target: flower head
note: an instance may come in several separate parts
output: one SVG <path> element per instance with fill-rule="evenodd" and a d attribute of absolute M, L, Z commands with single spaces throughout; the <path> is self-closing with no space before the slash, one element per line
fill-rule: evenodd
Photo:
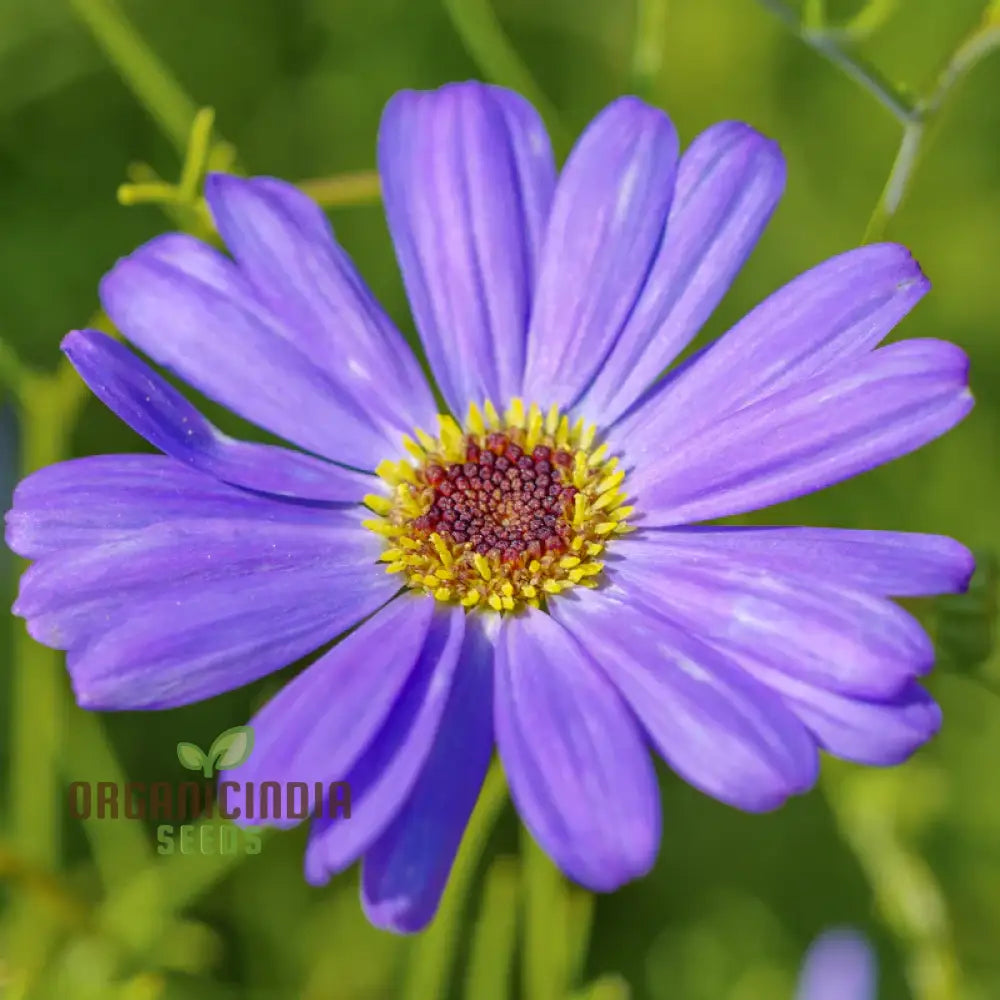
<path fill-rule="evenodd" d="M 70 333 L 63 348 L 95 393 L 162 454 L 87 457 L 41 470 L 21 483 L 6 522 L 9 546 L 32 560 L 15 606 L 37 640 L 64 650 L 78 703 L 93 709 L 157 709 L 189 703 L 250 682 L 357 628 L 288 684 L 254 719 L 255 752 L 230 778 L 352 783 L 352 818 L 314 822 L 306 858 L 306 877 L 319 884 L 363 856 L 363 905 L 378 925 L 417 930 L 431 918 L 496 745 L 523 822 L 567 874 L 592 889 L 610 890 L 650 869 L 658 849 L 661 809 L 647 742 L 688 782 L 738 809 L 766 811 L 814 785 L 819 750 L 877 766 L 901 762 L 938 729 L 940 711 L 915 680 L 932 666 L 932 646 L 918 623 L 888 598 L 963 589 L 973 568 L 968 550 L 946 537 L 828 529 L 699 525 L 809 493 L 916 449 L 957 423 L 971 408 L 964 353 L 950 344 L 923 339 L 877 346 L 929 287 L 907 250 L 887 243 L 850 251 L 811 270 L 767 299 L 721 338 L 658 381 L 721 299 L 779 201 L 785 172 L 777 146 L 738 122 L 711 126 L 679 157 L 676 133 L 665 114 L 630 97 L 611 104 L 586 129 L 558 177 L 542 123 L 527 102 L 506 90 L 470 83 L 393 97 L 383 117 L 377 148 L 387 217 L 418 331 L 448 414 L 440 415 L 417 362 L 338 244 L 320 210 L 292 187 L 270 178 L 209 177 L 205 197 L 230 256 L 184 235 L 158 237 L 119 262 L 101 283 L 102 304 L 127 339 L 190 386 L 286 442 L 255 444 L 227 437 L 129 349 L 93 330 Z"/>

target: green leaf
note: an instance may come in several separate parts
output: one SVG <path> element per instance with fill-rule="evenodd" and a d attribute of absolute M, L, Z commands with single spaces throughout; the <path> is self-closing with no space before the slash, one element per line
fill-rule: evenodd
<path fill-rule="evenodd" d="M 182 741 L 177 744 L 177 753 L 178 759 L 182 766 L 191 770 L 201 770 L 206 762 L 206 758 L 202 750 L 196 745 L 192 743 Z"/>
<path fill-rule="evenodd" d="M 215 739 L 209 751 L 208 758 L 214 765 L 216 770 L 226 770 L 236 768 L 247 760 L 252 752 L 254 741 L 253 730 L 248 726 L 237 726 L 223 732 Z"/>

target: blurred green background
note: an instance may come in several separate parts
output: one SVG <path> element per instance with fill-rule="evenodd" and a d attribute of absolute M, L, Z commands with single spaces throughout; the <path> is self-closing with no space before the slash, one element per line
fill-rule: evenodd
<path fill-rule="evenodd" d="M 369 928 L 360 913 L 354 872 L 317 891 L 300 877 L 305 831 L 271 836 L 254 858 L 156 857 L 153 831 L 139 822 L 81 824 L 65 817 L 63 785 L 79 780 L 178 780 L 177 740 L 207 745 L 219 731 L 242 722 L 288 673 L 204 704 L 166 713 L 90 716 L 74 708 L 59 657 L 30 643 L 19 621 L 3 617 L 0 714 L 3 796 L 0 848 L 0 996 L 78 998 L 435 998 L 563 1000 L 538 984 L 549 974 L 592 996 L 685 1000 L 783 1000 L 792 996 L 795 972 L 810 939 L 830 924 L 854 924 L 870 935 L 880 955 L 883 1000 L 996 1000 L 1000 992 L 1000 662 L 986 647 L 976 595 L 970 603 L 920 608 L 938 634 L 942 612 L 965 649 L 950 650 L 928 685 L 946 709 L 943 734 L 906 767 L 882 773 L 828 763 L 822 788 L 771 816 L 747 817 L 703 797 L 663 770 L 664 841 L 659 862 L 647 880 L 591 902 L 537 868 L 528 905 L 520 905 L 517 828 L 508 805 L 484 830 L 432 931 L 416 939 L 398 939 Z M 885 108 L 755 0 L 475 0 L 138 0 L 117 8 L 129 21 L 99 21 L 117 9 L 104 0 L 0 0 L 0 337 L 33 371 L 56 372 L 60 337 L 95 314 L 97 281 L 119 255 L 172 224 L 159 206 L 119 206 L 115 192 L 135 160 L 176 179 L 181 145 L 108 58 L 108 39 L 135 55 L 135 38 L 92 30 L 130 24 L 196 105 L 210 105 L 245 170 L 298 180 L 371 169 L 379 111 L 393 91 L 477 76 L 518 83 L 541 92 L 559 156 L 592 115 L 615 96 L 638 88 L 672 115 L 685 142 L 719 118 L 741 118 L 779 140 L 789 163 L 787 194 L 767 234 L 706 331 L 713 336 L 795 273 L 860 242 L 893 162 L 902 128 Z M 768 511 L 762 521 L 946 532 L 979 549 L 1000 550 L 1000 55 L 974 67 L 937 115 L 906 200 L 886 232 L 914 250 L 935 288 L 893 336 L 935 336 L 955 341 L 970 353 L 977 409 L 956 431 L 915 455 L 814 497 Z M 26 376 L 18 399 L 14 355 L 5 349 L 0 426 L 0 480 L 6 493 L 23 470 L 69 455 L 147 449 L 70 378 Z M 871 4 L 831 1 L 825 14 L 834 25 L 856 22 L 859 54 L 914 94 L 929 93 L 944 64 L 983 19 L 984 0 L 908 0 Z M 373 203 L 331 210 L 339 236 L 403 330 L 413 332 L 380 208 Z M 5 597 L 12 597 L 20 565 L 4 551 Z M 205 407 L 227 429 L 234 422 Z"/>

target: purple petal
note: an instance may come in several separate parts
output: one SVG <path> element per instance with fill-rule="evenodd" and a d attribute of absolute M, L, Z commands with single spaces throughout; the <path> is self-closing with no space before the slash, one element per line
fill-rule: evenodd
<path fill-rule="evenodd" d="M 724 559 L 738 567 L 782 575 L 818 577 L 835 586 L 886 596 L 905 597 L 965 592 L 974 569 L 974 556 L 963 544 L 944 536 L 900 532 L 799 527 L 707 527 L 673 528 L 646 532 L 623 543 L 623 552 L 635 547 L 648 552 L 649 559 L 667 567 L 674 558 L 687 562 Z"/>
<path fill-rule="evenodd" d="M 876 1000 L 877 966 L 875 956 L 866 939 L 854 931 L 845 929 L 828 931 L 814 942 L 807 955 L 794 1000 Z"/>
<path fill-rule="evenodd" d="M 410 434 L 415 427 L 434 428 L 437 410 L 430 389 L 410 349 L 365 284 L 345 251 L 336 241 L 322 210 L 294 186 L 273 178 L 244 179 L 224 174 L 210 174 L 206 181 L 206 199 L 222 237 L 260 301 L 286 320 L 297 344 L 334 382 L 338 391 L 361 413 L 370 412 L 380 425 Z"/>
<path fill-rule="evenodd" d="M 911 681 L 887 701 L 869 701 L 830 691 L 767 664 L 765 656 L 742 655 L 739 664 L 751 675 L 777 692 L 811 733 L 821 748 L 835 756 L 858 763 L 874 766 L 895 766 L 905 761 L 940 730 L 942 719 L 941 709 L 925 690 Z"/>
<path fill-rule="evenodd" d="M 611 891 L 649 871 L 654 863 L 660 839 L 660 809 L 653 767 L 634 720 L 614 689 L 570 633 L 548 615 L 531 608 L 525 614 L 504 619 L 498 643 L 495 701 L 495 722 L 498 745 L 514 804 L 530 833 L 568 876 L 594 891 Z"/>
<path fill-rule="evenodd" d="M 691 340 L 718 304 L 755 245 L 782 195 L 785 179 L 784 161 L 778 145 L 740 122 L 724 122 L 711 127 L 696 138 L 680 160 L 675 190 L 664 237 L 642 292 L 615 345 L 578 406 L 587 418 L 606 428 L 624 413 Z"/>
<path fill-rule="evenodd" d="M 364 858 L 362 870 L 362 904 L 369 921 L 384 929 L 407 933 L 423 929 L 435 914 L 466 826 L 478 798 L 493 751 L 492 704 L 493 649 L 481 629 L 481 621 L 474 616 L 469 619 L 466 642 L 456 674 L 456 683 L 429 755 L 405 805 Z"/>
<path fill-rule="evenodd" d="M 377 737 L 345 777 L 351 789 L 351 812 L 349 818 L 318 817 L 312 825 L 305 863 L 306 878 L 312 884 L 321 885 L 356 861 L 384 832 L 409 798 L 433 747 L 443 715 L 468 712 L 467 699 L 481 694 L 473 671 L 463 670 L 463 664 L 475 658 L 477 619 L 470 619 L 471 629 L 466 633 L 466 615 L 458 608 L 443 610 L 439 607 L 413 671 Z"/>
<path fill-rule="evenodd" d="M 677 555 L 664 560 L 661 547 L 630 538 L 615 546 L 618 574 L 630 590 L 678 625 L 739 659 L 743 655 L 757 656 L 776 669 L 825 688 L 862 697 L 891 697 L 916 676 L 927 672 L 933 664 L 934 647 L 918 621 L 900 607 L 883 598 L 831 585 L 815 577 L 806 581 L 727 561 L 725 556 Z"/>
<path fill-rule="evenodd" d="M 958 347 L 938 340 L 916 340 L 897 343 L 880 349 L 848 367 L 807 380 L 749 406 L 670 446 L 665 445 L 642 456 L 628 477 L 629 490 L 636 499 L 643 526 L 665 526 L 721 517 L 754 510 L 818 490 L 908 453 L 946 432 L 967 414 L 974 403 L 967 386 L 968 359 Z"/>
<path fill-rule="evenodd" d="M 154 240 L 119 261 L 101 283 L 101 300 L 112 321 L 131 342 L 193 387 L 248 420 L 308 450 L 358 468 L 373 469 L 381 459 L 399 451 L 398 432 L 385 425 L 377 408 L 365 408 L 305 354 L 283 322 L 261 304 L 234 264 L 198 242 L 175 236 Z"/>
<path fill-rule="evenodd" d="M 565 407 L 577 400 L 604 363 L 637 301 L 662 239 L 673 194 L 678 148 L 676 132 L 666 115 L 634 98 L 620 98 L 600 113 L 588 127 L 573 149 L 559 179 L 543 247 L 537 294 L 529 330 L 523 395 L 546 408 L 554 403 Z"/>
<path fill-rule="evenodd" d="M 432 672 L 440 654 L 449 658 L 441 682 L 447 687 L 461 641 L 462 630 L 461 613 L 435 615 L 436 602 L 422 596 L 404 595 L 391 602 L 285 686 L 250 722 L 255 735 L 254 753 L 244 764 L 225 773 L 224 779 L 259 786 L 263 781 L 304 782 L 311 791 L 314 784 L 348 780 L 351 769 L 397 715 L 409 681 L 417 673 Z M 286 818 L 269 822 L 287 829 L 301 820 Z M 253 817 L 241 817 L 241 823 L 254 823 Z"/>
<path fill-rule="evenodd" d="M 669 387 L 656 386 L 649 398 L 620 424 L 621 439 L 629 443 L 630 455 L 655 452 L 716 419 L 805 380 L 863 357 L 888 334 L 929 289 L 929 283 L 905 248 L 894 244 L 876 244 L 855 249 L 826 261 L 792 281 L 762 303 L 708 349 L 700 361 Z"/>
<path fill-rule="evenodd" d="M 175 389 L 123 345 L 97 330 L 73 331 L 64 338 L 62 348 L 82 378 L 101 401 L 138 434 L 171 457 L 227 483 L 274 494 L 337 502 L 359 502 L 372 488 L 372 477 L 338 467 L 328 462 L 281 447 L 235 440 L 222 433 Z"/>
<path fill-rule="evenodd" d="M 529 104 L 515 94 L 470 81 L 430 92 L 402 91 L 387 104 L 379 131 L 378 156 L 386 213 L 415 320 L 442 392 L 453 412 L 463 418 L 469 404 L 489 398 L 501 406 L 519 393 L 524 362 L 524 344 L 535 279 L 538 242 L 554 184 L 555 170 L 544 126 Z"/>
<path fill-rule="evenodd" d="M 23 480 L 15 490 L 13 508 L 6 514 L 6 539 L 8 546 L 24 558 L 35 559 L 66 549 L 97 546 L 122 539 L 136 531 L 168 520 L 255 520 L 323 525 L 330 507 L 302 502 L 291 502 L 238 489 L 166 456 L 139 454 L 135 455 L 102 455 L 70 460 L 40 469 Z"/>
<path fill-rule="evenodd" d="M 816 746 L 803 726 L 775 694 L 749 676 L 722 653 L 640 606 L 630 594 L 617 589 L 552 602 L 552 614 L 577 636 L 622 694 L 669 765 L 686 781 L 715 798 L 746 811 L 761 812 L 776 808 L 790 796 L 811 789 L 819 773 Z"/>
<path fill-rule="evenodd" d="M 109 710 L 171 707 L 200 700 L 250 682 L 305 655 L 379 608 L 399 586 L 376 562 L 381 544 L 375 536 L 358 525 L 353 515 L 324 511 L 324 523 L 286 524 L 257 520 L 167 521 L 92 549 L 75 549 L 43 558 L 24 574 L 14 612 L 28 618 L 29 633 L 45 644 L 69 649 L 68 666 L 79 703 L 84 707 Z"/>
<path fill-rule="evenodd" d="M 523 213 L 525 265 L 529 288 L 533 291 L 537 277 L 543 241 L 556 182 L 556 168 L 547 131 L 542 120 L 532 105 L 517 93 L 504 88 L 492 86 L 488 88 L 506 120 L 516 174 L 522 184 L 519 193 Z"/>

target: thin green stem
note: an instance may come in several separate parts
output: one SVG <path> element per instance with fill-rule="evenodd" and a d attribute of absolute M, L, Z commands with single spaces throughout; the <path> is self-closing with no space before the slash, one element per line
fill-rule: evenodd
<path fill-rule="evenodd" d="M 34 641 L 21 627 L 15 631 L 12 670 L 11 734 L 13 759 L 10 782 L 10 808 L 14 843 L 23 856 L 48 869 L 56 869 L 60 851 L 61 807 L 61 761 L 67 699 L 66 684 L 59 653 Z M 65 456 L 67 440 L 76 416 L 75 398 L 67 399 L 58 392 L 55 377 L 22 379 L 20 384 L 22 476 L 58 461 Z"/>
<path fill-rule="evenodd" d="M 582 978 L 589 948 L 594 914 L 595 897 L 591 892 L 584 890 L 571 890 L 568 899 L 568 931 L 569 935 L 568 976 L 570 983 Z"/>
<path fill-rule="evenodd" d="M 413 942 L 402 994 L 403 1000 L 425 1000 L 446 995 L 457 948 L 457 939 L 462 926 L 462 918 L 471 885 L 488 840 L 506 798 L 506 786 L 499 762 L 495 760 L 488 773 L 466 830 L 437 914 L 429 929 Z"/>
<path fill-rule="evenodd" d="M 898 210 L 908 190 L 922 153 L 926 128 L 923 123 L 913 123 L 904 127 L 901 141 L 885 184 L 868 222 L 862 239 L 862 243 L 872 243 L 882 239 L 892 218 Z"/>
<path fill-rule="evenodd" d="M 566 139 L 559 124 L 559 116 L 512 45 L 488 0 L 443 0 L 445 9 L 465 47 L 487 80 L 496 84 L 514 89 L 530 100 L 547 121 L 551 129 L 561 141 Z"/>
<path fill-rule="evenodd" d="M 867 4 L 850 19 L 843 29 L 846 35 L 857 41 L 871 37 L 888 22 L 899 6 L 899 0 L 870 0 Z"/>
<path fill-rule="evenodd" d="M 465 1000 L 507 1000 L 510 994 L 517 925 L 517 908 L 519 888 L 519 869 L 516 861 L 508 858 L 498 858 L 489 869 L 485 881 L 481 904 L 474 931 L 464 989 Z"/>
<path fill-rule="evenodd" d="M 375 170 L 345 173 L 328 177 L 304 180 L 297 183 L 297 187 L 319 204 L 325 208 L 333 208 L 374 204 L 380 200 L 381 194 L 379 175 Z"/>
<path fill-rule="evenodd" d="M 571 963 L 568 895 L 567 888 L 559 871 L 526 830 L 522 827 L 521 848 L 524 885 L 525 924 L 523 948 L 523 995 L 526 1000 L 550 1000 L 565 996 L 569 986 L 569 972 Z"/>
<path fill-rule="evenodd" d="M 178 192 L 182 201 L 190 203 L 196 201 L 199 196 L 212 146 L 212 134 L 215 118 L 214 108 L 209 107 L 199 108 L 192 123 L 178 187 Z"/>
<path fill-rule="evenodd" d="M 939 111 L 958 83 L 984 58 L 1000 47 L 1000 24 L 991 19 L 986 20 L 965 39 L 949 60 L 938 77 L 929 95 L 920 102 L 920 109 L 926 117 Z"/>
<path fill-rule="evenodd" d="M 797 13 L 785 0 L 757 0 L 760 4 L 780 19 L 801 41 L 815 50 L 870 93 L 903 124 L 919 120 L 919 113 L 907 96 L 872 64 L 861 56 L 847 47 L 850 38 L 842 32 L 808 26 L 801 22 Z"/>
<path fill-rule="evenodd" d="M 874 95 L 902 124 L 903 132 L 889 175 L 865 229 L 864 243 L 880 239 L 903 202 L 940 119 L 940 112 L 959 82 L 986 56 L 1000 47 L 1000 25 L 994 3 L 988 7 L 979 26 L 968 35 L 949 59 L 927 94 L 914 101 L 884 77 L 880 71 L 853 50 L 853 42 L 860 32 L 881 24 L 892 9 L 892 3 L 871 4 L 846 30 L 831 29 L 822 24 L 823 10 L 816 5 L 806 8 L 812 12 L 804 21 L 785 0 L 757 0 L 760 4 L 773 13 L 803 41 Z"/>
<path fill-rule="evenodd" d="M 659 77 L 666 49 L 666 40 L 668 0 L 636 0 L 635 24 L 631 60 L 631 90 L 640 97 L 648 97 L 654 89 Z"/>
<path fill-rule="evenodd" d="M 985 17 L 983 23 L 971 32 L 947 62 L 927 95 L 921 98 L 915 106 L 917 118 L 905 125 L 899 146 L 889 175 L 866 227 L 863 242 L 870 242 L 880 239 L 907 195 L 917 170 L 941 124 L 943 109 L 959 84 L 981 60 L 1000 47 L 1000 25 Z"/>
<path fill-rule="evenodd" d="M 86 25 L 97 43 L 129 88 L 183 157 L 187 148 L 189 132 L 197 111 L 197 105 L 186 93 L 165 65 L 138 33 L 114 0 L 67 0 L 77 16 Z"/>

